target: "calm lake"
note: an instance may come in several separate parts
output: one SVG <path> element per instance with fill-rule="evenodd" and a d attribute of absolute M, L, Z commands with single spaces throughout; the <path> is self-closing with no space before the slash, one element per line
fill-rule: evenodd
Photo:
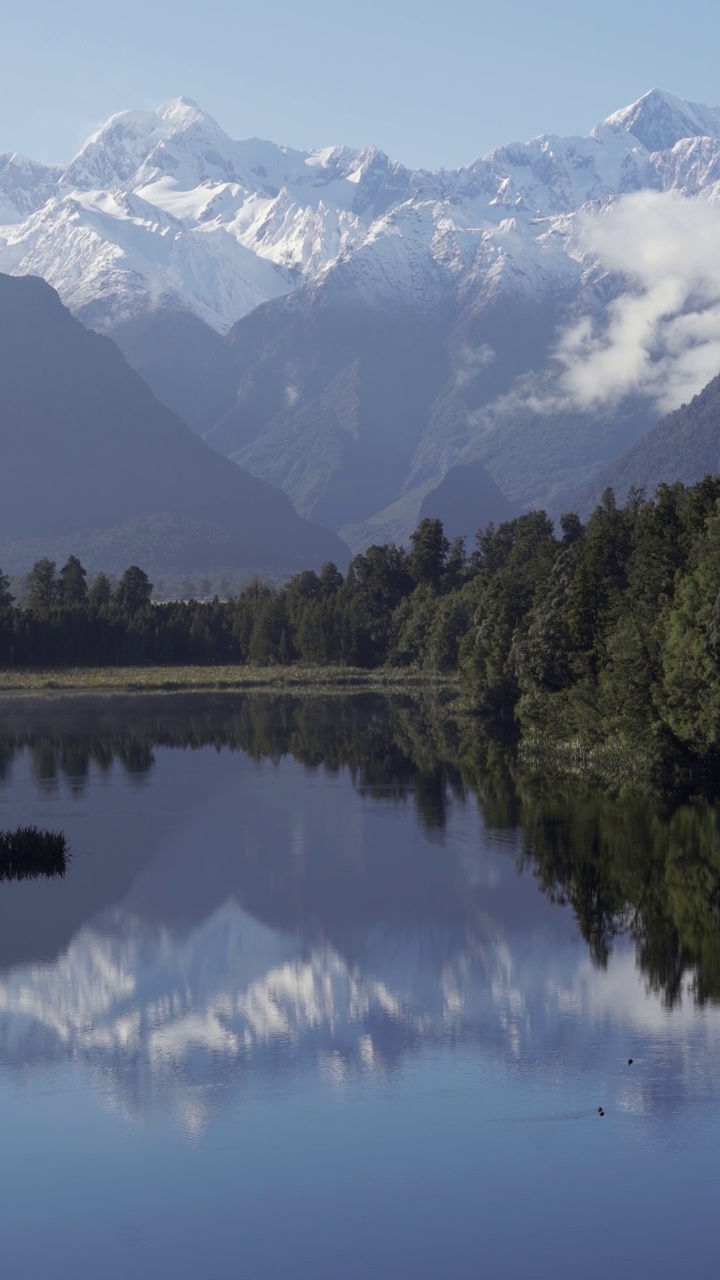
<path fill-rule="evenodd" d="M 6 701 L 0 713 L 0 829 L 31 822 L 66 831 L 73 857 L 65 880 L 0 884 L 0 1251 L 7 1280 L 172 1277 L 177 1280 L 523 1277 L 716 1277 L 720 1244 L 720 807 L 708 798 L 599 795 L 575 779 L 561 784 L 519 773 L 499 750 L 472 742 L 441 706 L 365 695 L 337 698 L 196 696 Z"/>

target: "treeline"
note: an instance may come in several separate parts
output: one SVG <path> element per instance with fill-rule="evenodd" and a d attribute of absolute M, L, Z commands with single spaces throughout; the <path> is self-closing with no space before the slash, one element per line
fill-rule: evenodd
<path fill-rule="evenodd" d="M 562 516 L 557 532 L 544 512 L 533 512 L 480 532 L 469 555 L 460 539 L 449 544 L 439 520 L 422 520 L 407 552 L 393 545 L 375 546 L 353 559 L 344 577 L 333 564 L 299 574 L 278 589 L 254 580 L 235 599 L 152 604 L 152 584 L 140 568 L 130 567 L 115 587 L 101 574 L 89 586 L 82 565 L 72 556 L 59 572 L 51 561 L 39 561 L 28 577 L 25 607 L 15 608 L 6 578 L 0 577 L 0 664 L 25 667 L 258 663 L 407 667 L 433 674 L 460 673 L 479 713 L 496 724 L 519 727 L 526 736 L 594 743 L 610 736 L 628 743 L 705 755 L 720 746 L 720 478 L 709 477 L 693 487 L 662 485 L 652 499 L 635 490 L 620 509 L 609 489 L 585 525 L 574 513 Z"/>

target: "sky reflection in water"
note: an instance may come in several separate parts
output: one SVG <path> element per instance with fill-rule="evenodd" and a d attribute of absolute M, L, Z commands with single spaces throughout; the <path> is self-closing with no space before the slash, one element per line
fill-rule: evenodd
<path fill-rule="evenodd" d="M 684 995 L 672 1006 L 639 968 L 634 943 L 615 938 L 605 969 L 593 961 L 570 908 L 550 901 L 519 857 L 527 842 L 521 826 L 487 827 L 483 808 L 448 768 L 435 773 L 433 809 L 427 759 L 420 769 L 378 702 L 358 700 L 351 715 L 359 763 L 322 764 L 322 750 L 264 757 L 257 734 L 246 741 L 261 759 L 219 743 L 182 751 L 162 719 L 137 733 L 138 711 L 121 706 L 79 732 L 76 712 L 55 710 L 52 743 L 32 724 L 5 743 L 0 827 L 30 821 L 66 829 L 74 850 L 71 872 L 64 882 L 0 885 L 0 1121 L 5 1154 L 0 1179 L 3 1268 L 7 1276 L 141 1277 L 594 1276 L 632 1267 L 636 1275 L 715 1275 L 720 1009 L 693 998 L 691 971 L 682 976 Z M 270 714 L 297 730 L 297 706 L 275 700 Z M 384 776 L 368 774 L 380 757 L 389 762 Z M 372 752 L 362 738 L 372 720 Z"/>

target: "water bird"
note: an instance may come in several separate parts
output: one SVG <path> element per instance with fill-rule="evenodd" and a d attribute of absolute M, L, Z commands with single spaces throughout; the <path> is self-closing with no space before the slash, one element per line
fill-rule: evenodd
<path fill-rule="evenodd" d="M 598 1115 L 602 1117 L 603 1115 L 604 1117 L 605 1113 L 602 1107 L 603 1106 L 598 1106 L 597 1111 Z"/>
<path fill-rule="evenodd" d="M 627 1063 L 629 1066 L 633 1065 L 634 1060 L 632 1059 L 634 1058 L 628 1058 Z"/>

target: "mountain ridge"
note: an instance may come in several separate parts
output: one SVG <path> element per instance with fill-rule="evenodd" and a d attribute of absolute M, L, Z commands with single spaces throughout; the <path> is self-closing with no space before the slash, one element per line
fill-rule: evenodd
<path fill-rule="evenodd" d="M 164 293 L 223 332 L 261 301 L 290 290 L 302 279 L 313 279 L 359 246 L 379 219 L 393 217 L 409 199 L 421 206 L 479 200 L 489 227 L 499 227 L 508 215 L 545 219 L 573 212 L 585 203 L 663 184 L 654 152 L 674 148 L 680 137 L 702 137 L 701 126 L 714 126 L 714 137 L 720 137 L 720 109 L 704 108 L 653 89 L 634 104 L 610 116 L 586 138 L 539 134 L 528 142 L 503 145 L 458 170 L 412 170 L 373 148 L 326 147 L 305 153 L 256 139 L 236 142 L 190 99 L 178 98 L 152 111 L 118 112 L 90 137 L 67 167 L 42 165 L 12 152 L 0 157 L 0 269 L 27 275 L 35 264 L 73 310 L 80 311 L 94 301 L 97 281 L 80 289 L 50 254 L 47 230 L 60 223 L 63 243 L 74 245 L 78 256 L 93 259 L 92 233 L 114 250 L 102 271 L 111 280 L 117 250 L 130 256 L 137 272 L 146 253 L 157 253 L 159 241 L 181 237 L 190 260 L 188 273 L 209 267 L 207 259 L 220 252 L 216 236 L 209 255 L 194 244 L 221 229 L 225 236 L 223 268 L 234 276 L 235 285 L 220 301 L 207 297 L 211 282 L 173 280 L 171 270 L 147 275 L 146 286 Z M 147 238 L 147 245 L 130 245 L 119 236 L 118 225 L 126 221 L 135 227 L 135 240 Z M 643 141 L 663 142 L 651 152 Z M 374 226 L 373 240 L 388 228 Z"/>
<path fill-rule="evenodd" d="M 655 90 L 607 118 L 585 138 L 544 135 L 496 149 L 459 170 L 408 169 L 374 149 L 326 148 L 304 153 L 255 139 L 236 143 L 191 100 L 178 99 L 152 112 L 125 112 L 110 118 L 62 171 L 0 161 L 0 202 L 17 205 L 15 220 L 0 226 L 0 270 L 47 277 L 82 322 L 112 337 L 157 394 L 212 443 L 261 478 L 283 487 L 304 515 L 352 533 L 356 547 L 385 527 L 406 539 L 424 498 L 452 467 L 481 465 L 513 505 L 559 508 L 662 416 L 652 378 L 611 398 L 603 387 L 583 399 L 583 361 L 601 361 L 619 311 L 639 291 L 629 263 L 616 250 L 622 219 L 630 209 L 635 227 L 686 218 L 711 217 L 720 197 L 720 111 Z M 708 376 L 690 356 L 682 390 L 698 391 Z M 643 356 L 649 366 L 658 359 L 650 332 Z M 404 335 L 420 332 L 413 357 Z M 677 314 L 694 305 L 690 285 Z"/>

